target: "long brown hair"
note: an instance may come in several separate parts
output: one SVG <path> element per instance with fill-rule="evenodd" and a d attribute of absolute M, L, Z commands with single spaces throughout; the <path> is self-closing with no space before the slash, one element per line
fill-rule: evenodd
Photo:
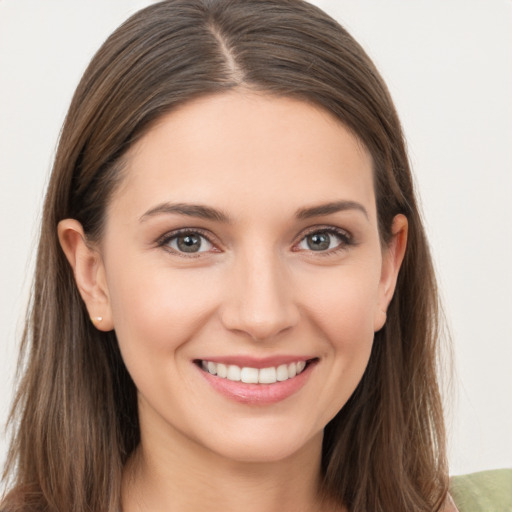
<path fill-rule="evenodd" d="M 32 300 L 23 337 L 21 363 L 23 371 L 10 418 L 13 435 L 4 476 L 10 489 L 1 506 L 8 511 L 114 511 L 119 508 L 122 467 L 139 442 L 136 389 L 122 361 L 114 332 L 102 333 L 92 326 L 57 238 L 57 223 L 65 217 L 80 220 L 88 239 L 100 240 L 106 206 L 123 174 L 123 158 L 128 148 L 162 116 L 192 98 L 242 87 L 311 102 L 334 114 L 362 141 L 373 157 L 375 190 L 382 243 L 389 241 L 392 218 L 399 213 L 406 214 L 409 224 L 408 246 L 385 327 L 377 333 L 367 370 L 352 397 L 325 429 L 323 452 L 323 491 L 352 512 L 438 511 L 447 493 L 447 471 L 443 422 L 437 374 L 439 304 L 429 250 L 419 214 L 400 123 L 385 84 L 367 54 L 341 26 L 319 9 L 300 0 L 167 0 L 136 13 L 109 37 L 91 62 L 79 84 L 66 117 L 45 202 Z"/>

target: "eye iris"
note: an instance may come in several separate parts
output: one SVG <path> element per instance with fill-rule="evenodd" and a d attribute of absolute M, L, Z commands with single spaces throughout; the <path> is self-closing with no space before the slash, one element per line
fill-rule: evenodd
<path fill-rule="evenodd" d="M 314 251 L 320 251 L 328 249 L 330 245 L 330 236 L 326 233 L 315 233 L 307 236 L 307 242 L 308 248 Z"/>
<path fill-rule="evenodd" d="M 185 252 L 197 252 L 201 247 L 201 237 L 197 235 L 191 234 L 185 234 L 187 235 L 182 235 L 177 238 L 177 245 L 180 251 Z"/>

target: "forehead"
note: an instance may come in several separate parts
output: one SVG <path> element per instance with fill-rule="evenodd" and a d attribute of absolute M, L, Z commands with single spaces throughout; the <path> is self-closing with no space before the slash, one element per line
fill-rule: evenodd
<path fill-rule="evenodd" d="M 264 213 L 271 205 L 275 212 L 314 203 L 344 199 L 362 201 L 371 214 L 375 213 L 371 156 L 361 142 L 340 122 L 325 110 L 300 100 L 253 93 L 233 92 L 202 98 L 187 103 L 161 118 L 128 152 L 126 162 L 126 175 L 113 200 L 130 206 L 131 210 L 143 212 L 152 205 L 167 201 L 193 202 L 228 208 Z"/>

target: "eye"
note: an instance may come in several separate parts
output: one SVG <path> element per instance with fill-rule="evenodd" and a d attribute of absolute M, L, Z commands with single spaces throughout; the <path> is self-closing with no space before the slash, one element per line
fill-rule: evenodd
<path fill-rule="evenodd" d="M 204 236 L 198 232 L 190 231 L 185 231 L 166 236 L 160 243 L 160 245 L 179 253 L 194 254 L 211 251 L 214 247 L 212 243 Z"/>
<path fill-rule="evenodd" d="M 323 252 L 334 251 L 342 248 L 350 244 L 350 238 L 348 234 L 340 230 L 331 228 L 329 229 L 322 229 L 311 232 L 302 238 L 297 246 L 298 250 L 304 250 L 318 252 Z"/>

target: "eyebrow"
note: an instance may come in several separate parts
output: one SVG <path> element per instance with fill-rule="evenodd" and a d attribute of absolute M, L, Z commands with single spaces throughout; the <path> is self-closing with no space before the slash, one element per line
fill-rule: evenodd
<path fill-rule="evenodd" d="M 141 222 L 150 217 L 160 214 L 176 214 L 194 217 L 225 223 L 231 223 L 229 216 L 220 210 L 208 206 L 183 203 L 162 203 L 144 213 L 139 219 Z"/>
<path fill-rule="evenodd" d="M 296 215 L 297 219 L 303 220 L 318 216 L 324 216 L 347 210 L 354 210 L 362 212 L 368 220 L 370 218 L 365 207 L 360 203 L 353 201 L 342 200 L 342 201 L 331 202 L 297 210 Z"/>
<path fill-rule="evenodd" d="M 229 224 L 233 222 L 228 215 L 220 210 L 205 205 L 182 203 L 172 203 L 166 202 L 158 205 L 144 213 L 139 220 L 142 222 L 150 217 L 161 214 L 176 214 L 200 218 Z M 296 211 L 295 216 L 298 220 L 305 220 L 314 217 L 321 216 L 325 216 L 343 211 L 354 210 L 362 212 L 368 220 L 369 217 L 366 209 L 362 204 L 352 201 L 343 200 L 341 201 L 331 202 L 310 207 L 305 208 L 301 208 Z"/>

